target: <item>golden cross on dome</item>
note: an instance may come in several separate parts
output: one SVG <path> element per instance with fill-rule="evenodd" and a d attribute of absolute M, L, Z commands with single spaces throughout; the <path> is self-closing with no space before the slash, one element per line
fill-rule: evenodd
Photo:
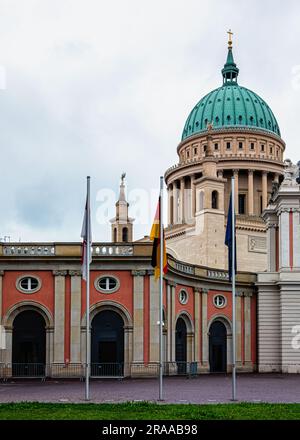
<path fill-rule="evenodd" d="M 230 28 L 228 32 L 227 30 L 228 36 L 229 34 L 228 47 L 230 48 L 232 45 L 232 37 L 233 33 Z"/>

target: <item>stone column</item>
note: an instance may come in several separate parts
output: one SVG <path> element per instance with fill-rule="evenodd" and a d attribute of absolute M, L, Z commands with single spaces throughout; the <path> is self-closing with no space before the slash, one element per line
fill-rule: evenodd
<path fill-rule="evenodd" d="M 248 170 L 248 215 L 254 215 L 254 196 L 253 179 L 253 170 Z"/>
<path fill-rule="evenodd" d="M 65 321 L 65 276 L 67 275 L 67 271 L 59 270 L 54 270 L 53 273 L 55 277 L 55 290 L 54 297 L 55 295 L 54 306 L 54 355 L 53 359 L 54 363 L 64 363 L 64 349 Z"/>
<path fill-rule="evenodd" d="M 132 353 L 132 349 L 133 343 L 132 344 L 133 334 L 133 328 L 130 326 L 125 326 L 124 329 L 124 375 L 125 377 L 130 376 L 131 372 Z M 133 374 L 135 373 L 134 371 Z"/>
<path fill-rule="evenodd" d="M 175 226 L 178 222 L 178 191 L 176 179 L 173 183 L 173 223 Z"/>
<path fill-rule="evenodd" d="M 208 343 L 207 312 L 207 305 L 208 289 L 202 289 L 202 364 L 205 369 L 209 369 L 209 363 L 208 354 L 209 350 Z"/>
<path fill-rule="evenodd" d="M 180 181 L 180 221 L 181 223 L 185 223 L 185 219 L 186 215 L 185 210 L 185 178 L 182 178 Z"/>
<path fill-rule="evenodd" d="M 252 370 L 251 348 L 251 301 L 252 293 L 248 292 L 250 293 L 244 293 L 244 323 L 245 321 L 244 329 L 245 327 L 244 336 L 244 342 L 245 362 L 245 367 L 250 370 Z"/>
<path fill-rule="evenodd" d="M 235 186 L 234 190 L 235 194 L 235 212 L 238 213 L 238 200 L 239 182 L 239 177 L 238 175 L 239 171 L 238 169 L 234 169 L 233 171 Z"/>
<path fill-rule="evenodd" d="M 70 269 L 69 274 L 71 278 L 71 304 L 70 327 L 70 341 L 71 345 L 70 350 L 70 363 L 81 363 L 81 271 L 71 270 Z"/>
<path fill-rule="evenodd" d="M 279 182 L 279 175 L 280 174 L 276 173 L 274 175 L 274 182 L 280 183 Z"/>
<path fill-rule="evenodd" d="M 267 256 L 268 270 L 270 272 L 275 272 L 276 270 L 276 255 L 277 251 L 276 246 L 276 234 L 277 224 L 273 223 L 269 223 L 267 227 L 267 246 L 268 252 Z"/>
<path fill-rule="evenodd" d="M 263 171 L 262 174 L 262 210 L 264 210 L 267 206 L 268 199 L 267 188 L 267 172 Z"/>
<path fill-rule="evenodd" d="M 193 362 L 195 358 L 194 355 L 194 334 L 190 332 L 188 332 L 186 338 L 187 336 L 187 362 Z"/>
<path fill-rule="evenodd" d="M 159 327 L 158 323 L 159 319 L 159 281 L 154 279 L 154 271 L 149 269 L 148 273 L 150 276 L 150 309 L 149 313 L 150 335 L 150 353 L 149 362 L 159 362 Z"/>
<path fill-rule="evenodd" d="M 171 189 L 169 184 L 167 189 L 168 199 L 168 225 L 172 224 L 171 223 Z"/>
<path fill-rule="evenodd" d="M 167 287 L 167 358 L 167 362 L 171 362 L 171 338 L 172 330 L 171 323 L 172 301 L 171 286 L 168 282 Z"/>
<path fill-rule="evenodd" d="M 289 229 L 289 208 L 282 208 L 279 213 L 279 269 L 286 269 L 290 270 L 290 252 Z"/>
<path fill-rule="evenodd" d="M 133 280 L 133 362 L 138 362 L 142 363 L 144 360 L 144 277 L 146 274 L 146 270 L 132 270 Z"/>
<path fill-rule="evenodd" d="M 236 292 L 236 359 L 237 367 L 240 367 L 242 363 L 242 337 L 241 339 L 242 334 L 241 311 L 241 296 L 244 295 L 240 292 Z"/>
<path fill-rule="evenodd" d="M 200 324 L 200 293 L 199 289 L 194 289 L 194 314 L 195 318 L 194 323 L 195 333 L 194 337 L 195 349 L 195 356 L 194 360 L 197 362 L 199 367 L 200 357 L 201 359 L 200 350 L 200 337 L 201 333 Z"/>
<path fill-rule="evenodd" d="M 191 177 L 191 207 L 192 205 L 191 212 L 191 216 L 193 220 L 195 218 L 196 208 L 196 189 L 194 184 L 195 180 L 195 176 L 193 174 Z"/>
<path fill-rule="evenodd" d="M 172 305 L 171 310 L 171 353 L 170 360 L 171 362 L 175 362 L 175 346 L 176 326 L 176 313 L 175 309 L 176 299 L 176 284 L 172 282 L 171 287 L 171 301 Z"/>

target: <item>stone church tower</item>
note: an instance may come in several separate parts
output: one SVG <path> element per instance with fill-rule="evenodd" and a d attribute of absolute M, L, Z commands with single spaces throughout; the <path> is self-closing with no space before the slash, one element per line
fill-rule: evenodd
<path fill-rule="evenodd" d="M 116 216 L 110 220 L 111 224 L 112 238 L 112 242 L 122 243 L 131 242 L 133 241 L 133 219 L 128 216 L 128 210 L 129 204 L 126 200 L 125 191 L 125 173 L 123 173 L 121 177 L 121 181 L 120 185 L 118 202 L 117 200 L 116 205 Z"/>
<path fill-rule="evenodd" d="M 281 182 L 283 171 L 283 155 L 285 147 L 276 118 L 266 101 L 249 89 L 240 85 L 238 81 L 239 70 L 234 60 L 230 33 L 227 58 L 222 73 L 222 85 L 209 93 L 200 100 L 192 110 L 185 123 L 181 141 L 176 149 L 180 161 L 166 171 L 165 178 L 168 194 L 168 225 L 166 229 L 167 251 L 175 258 L 189 263 L 221 270 L 227 270 L 227 250 L 224 244 L 225 229 L 230 193 L 231 177 L 235 176 L 235 197 L 237 236 L 238 271 L 250 271 L 254 273 L 267 267 L 267 252 L 266 227 L 261 215 L 266 207 L 272 191 L 272 182 Z"/>

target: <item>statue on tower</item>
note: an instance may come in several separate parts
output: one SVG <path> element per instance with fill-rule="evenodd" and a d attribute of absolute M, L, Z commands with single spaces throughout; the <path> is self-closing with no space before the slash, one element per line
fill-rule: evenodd
<path fill-rule="evenodd" d="M 212 144 L 212 137 L 211 133 L 213 129 L 213 122 L 209 122 L 207 125 L 207 144 L 205 152 L 205 157 L 214 157 L 214 154 Z"/>
<path fill-rule="evenodd" d="M 284 179 L 282 183 L 283 186 L 294 186 L 298 184 L 297 178 L 299 177 L 299 161 L 297 165 L 293 164 L 291 160 L 289 159 L 285 159 L 284 164 Z"/>

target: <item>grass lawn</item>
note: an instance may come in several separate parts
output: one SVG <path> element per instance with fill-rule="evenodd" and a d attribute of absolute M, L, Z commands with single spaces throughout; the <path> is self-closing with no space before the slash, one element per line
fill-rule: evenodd
<path fill-rule="evenodd" d="M 266 404 L 262 403 L 256 404 L 252 403 L 218 404 L 201 405 L 191 404 L 154 404 L 146 402 L 114 404 L 60 404 L 29 402 L 15 403 L 0 404 L 0 420 L 117 420 L 168 420 L 256 420 L 300 420 L 300 404 Z"/>

